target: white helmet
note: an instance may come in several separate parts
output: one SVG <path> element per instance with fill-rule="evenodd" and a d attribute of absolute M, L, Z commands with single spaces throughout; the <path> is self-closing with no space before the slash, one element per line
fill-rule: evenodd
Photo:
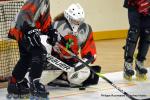
<path fill-rule="evenodd" d="M 69 8 L 65 10 L 64 13 L 65 18 L 67 19 L 70 24 L 71 28 L 72 28 L 73 32 L 77 32 L 78 28 L 79 28 L 80 24 L 84 22 L 84 19 L 85 17 L 83 8 L 79 5 L 81 4 L 76 3 L 78 4 L 72 4 L 68 7 Z"/>

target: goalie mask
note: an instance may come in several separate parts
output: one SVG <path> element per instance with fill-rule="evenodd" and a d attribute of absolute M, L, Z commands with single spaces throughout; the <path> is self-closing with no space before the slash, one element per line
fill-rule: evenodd
<path fill-rule="evenodd" d="M 84 19 L 85 17 L 83 8 L 77 3 L 78 4 L 73 4 L 69 6 L 67 10 L 64 11 L 64 16 L 68 21 L 73 31 L 73 32 L 77 32 L 78 28 L 79 28 L 80 24 L 84 22 Z"/>

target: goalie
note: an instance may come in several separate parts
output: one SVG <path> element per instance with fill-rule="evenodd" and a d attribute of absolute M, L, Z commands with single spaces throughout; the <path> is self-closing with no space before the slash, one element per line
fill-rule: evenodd
<path fill-rule="evenodd" d="M 78 4 L 73 4 L 69 6 L 67 10 L 66 10 L 55 18 L 53 24 L 53 28 L 57 30 L 59 35 L 57 36 L 61 38 L 60 39 L 59 44 L 63 45 L 65 47 L 70 51 L 74 53 L 74 54 L 78 56 L 80 54 L 82 59 L 86 64 L 90 64 L 94 62 L 96 58 L 96 50 L 95 43 L 93 39 L 93 34 L 91 26 L 85 23 L 84 21 L 84 17 L 85 17 L 83 8 Z M 48 83 L 49 86 L 55 86 L 72 87 L 76 87 L 93 85 L 98 83 L 99 77 L 92 73 L 89 68 L 86 67 L 76 59 L 71 57 L 69 54 L 62 49 L 56 44 L 56 45 L 52 47 L 52 51 L 51 54 L 60 60 L 64 62 L 70 66 L 77 68 L 80 68 L 80 70 L 73 72 L 68 73 L 59 71 L 61 72 L 60 73 L 56 75 L 53 76 L 57 78 L 53 80 Z M 90 67 L 97 72 L 100 72 L 100 68 L 101 67 L 97 66 Z M 51 39 L 50 41 L 49 39 L 48 42 L 52 43 Z M 43 78 L 44 77 L 41 77 L 41 81 Z M 63 38 L 60 37 L 62 36 Z M 79 52 L 80 49 L 80 53 Z"/>

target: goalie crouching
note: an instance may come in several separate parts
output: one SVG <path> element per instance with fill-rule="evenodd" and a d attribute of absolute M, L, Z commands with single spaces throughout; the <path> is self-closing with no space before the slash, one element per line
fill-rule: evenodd
<path fill-rule="evenodd" d="M 58 38 L 60 37 L 59 44 L 60 44 L 76 55 L 79 56 L 79 54 L 81 54 L 81 57 L 83 61 L 87 64 L 91 64 L 95 61 L 96 57 L 96 50 L 95 43 L 93 39 L 93 34 L 91 26 L 85 23 L 84 20 L 85 17 L 83 8 L 78 4 L 71 4 L 65 11 L 56 17 L 55 18 L 53 24 L 53 29 L 55 29 L 57 30 Z M 46 78 L 44 74 L 49 74 L 44 72 L 46 72 L 47 71 L 43 71 L 41 79 L 42 82 L 45 77 L 47 82 L 51 76 L 52 77 L 53 77 L 49 83 L 47 84 L 50 86 L 72 87 L 76 87 L 94 85 L 98 83 L 99 77 L 92 72 L 91 73 L 90 69 L 76 59 L 70 56 L 70 55 L 57 45 L 57 42 L 54 46 L 52 42 L 51 43 L 51 38 L 46 41 L 49 42 L 52 46 L 52 50 L 51 55 L 55 57 L 65 63 L 72 67 L 77 68 L 81 69 L 80 70 L 72 72 L 65 72 L 59 69 L 59 73 L 58 71 L 49 71 L 53 73 L 53 75 L 49 76 Z M 91 66 L 92 69 L 97 72 L 101 72 L 99 71 L 101 70 L 99 66 Z M 53 69 L 57 68 L 58 67 L 50 64 L 49 67 L 51 67 Z"/>

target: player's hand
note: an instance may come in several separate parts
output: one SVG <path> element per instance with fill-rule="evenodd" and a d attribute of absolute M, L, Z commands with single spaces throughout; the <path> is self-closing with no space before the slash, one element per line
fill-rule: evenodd
<path fill-rule="evenodd" d="M 79 62 L 75 64 L 75 68 L 82 67 L 84 67 L 84 65 L 80 62 Z"/>
<path fill-rule="evenodd" d="M 84 63 L 79 62 L 75 64 L 75 71 L 79 70 L 85 67 L 86 65 L 84 64 L 88 64 L 87 65 L 91 63 L 92 61 L 93 63 L 93 57 L 89 57 L 89 58 L 84 57 L 82 60 Z"/>
<path fill-rule="evenodd" d="M 40 46 L 41 42 L 40 35 L 39 37 L 40 33 L 39 29 L 36 28 L 29 25 L 25 22 L 23 26 L 23 31 L 30 46 L 31 44 L 32 47 L 39 46 Z"/>
<path fill-rule="evenodd" d="M 29 40 L 30 45 L 34 47 L 35 46 L 40 46 L 41 42 L 41 40 L 39 34 L 40 33 L 38 29 L 33 29 L 29 31 L 28 30 L 27 37 L 28 42 Z"/>
<path fill-rule="evenodd" d="M 76 69 L 81 69 L 86 66 L 82 63 L 81 62 L 77 62 L 75 65 L 75 69 L 78 70 Z M 88 59 L 87 58 L 83 58 L 83 60 L 82 61 L 87 64 Z"/>
<path fill-rule="evenodd" d="M 60 41 L 60 33 L 56 30 L 58 29 L 52 29 L 54 28 L 50 27 L 48 33 L 47 32 L 48 37 L 47 42 L 53 46 L 57 43 L 56 42 Z"/>

